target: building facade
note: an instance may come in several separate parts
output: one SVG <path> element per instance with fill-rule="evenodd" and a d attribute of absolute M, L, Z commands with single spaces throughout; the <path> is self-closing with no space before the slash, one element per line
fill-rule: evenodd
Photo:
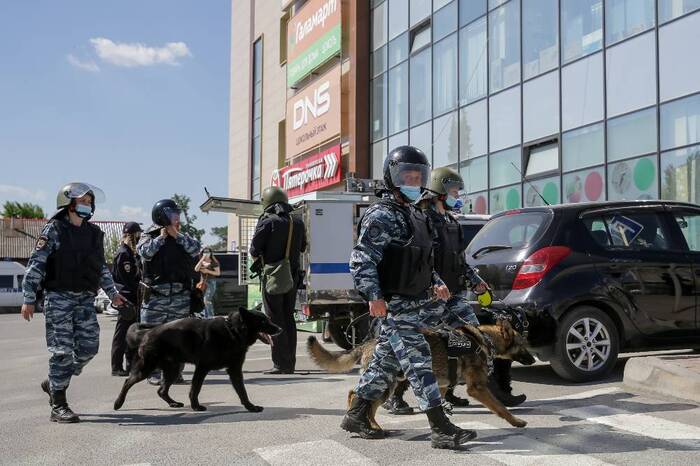
<path fill-rule="evenodd" d="M 464 174 L 469 208 L 478 213 L 495 213 L 506 209 L 550 203 L 660 198 L 699 202 L 698 161 L 700 154 L 700 64 L 693 50 L 700 41 L 700 0 L 412 0 L 320 1 L 238 0 L 233 3 L 231 91 L 230 196 L 254 199 L 266 185 L 292 179 L 293 187 L 315 181 L 304 161 L 314 168 L 333 149 L 340 152 L 341 177 L 380 178 L 382 163 L 390 148 L 409 143 L 424 150 L 435 166 L 452 166 Z M 315 119 L 325 98 L 317 88 L 332 71 L 340 75 L 340 130 L 328 133 L 333 137 L 310 141 L 308 127 L 294 133 L 309 115 Z M 340 48 L 323 47 L 337 33 L 334 20 L 340 22 Z M 332 184 L 312 183 L 309 189 L 343 189 L 336 176 Z M 290 49 L 298 45 L 293 71 Z M 335 3 L 341 17 L 328 17 Z M 300 66 L 298 56 L 314 52 Z"/>

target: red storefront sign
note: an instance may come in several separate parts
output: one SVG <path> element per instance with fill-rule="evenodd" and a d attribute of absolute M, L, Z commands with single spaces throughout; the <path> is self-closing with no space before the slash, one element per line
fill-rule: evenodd
<path fill-rule="evenodd" d="M 341 181 L 341 149 L 340 145 L 336 145 L 321 153 L 311 156 L 301 162 L 274 171 L 272 175 L 271 185 L 280 187 L 286 191 L 289 197 L 292 197 L 311 192 L 333 185 Z"/>

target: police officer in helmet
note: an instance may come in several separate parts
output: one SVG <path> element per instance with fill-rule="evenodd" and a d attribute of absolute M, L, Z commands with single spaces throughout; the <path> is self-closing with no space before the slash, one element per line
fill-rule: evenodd
<path fill-rule="evenodd" d="M 103 288 L 115 306 L 122 306 L 126 301 L 117 291 L 104 259 L 104 235 L 98 226 L 88 222 L 95 210 L 95 203 L 104 201 L 104 194 L 100 189 L 86 183 L 74 182 L 64 186 L 57 194 L 57 211 L 43 229 L 28 263 L 23 284 L 24 303 L 21 312 L 24 320 L 31 321 L 35 309 L 36 295 L 40 286 L 45 290 L 44 307 L 47 346 L 50 353 L 48 378 L 41 383 L 41 389 L 48 394 L 51 407 L 50 421 L 68 423 L 79 422 L 79 418 L 68 405 L 66 392 L 72 377 L 80 374 L 87 363 L 97 354 L 99 345 L 99 326 L 94 305 L 94 300 L 98 288 Z"/>
<path fill-rule="evenodd" d="M 391 151 L 384 165 L 384 181 L 387 189 L 380 193 L 381 199 L 372 205 L 361 220 L 357 243 L 351 255 L 350 266 L 356 288 L 369 303 L 369 312 L 372 317 L 384 317 L 372 360 L 355 388 L 350 407 L 340 426 L 347 431 L 357 433 L 364 438 L 383 438 L 384 432 L 371 426 L 368 416 L 373 401 L 379 399 L 392 383 L 400 370 L 406 374 L 421 408 L 427 415 L 431 429 L 431 447 L 454 449 L 476 437 L 476 432 L 459 428 L 449 421 L 443 409 L 442 400 L 436 379 L 433 373 L 429 346 L 419 329 L 439 324 L 444 316 L 444 303 L 450 296 L 448 288 L 433 269 L 433 235 L 425 214 L 412 204 L 419 198 L 429 178 L 430 166 L 424 153 L 413 146 L 401 146 Z"/>
<path fill-rule="evenodd" d="M 156 325 L 187 317 L 190 312 L 190 295 L 192 287 L 194 264 L 201 248 L 199 241 L 180 231 L 180 209 L 172 199 L 164 199 L 155 203 L 152 210 L 152 220 L 154 225 L 147 230 L 138 243 L 137 250 L 143 261 L 143 293 L 140 320 L 142 324 Z M 155 385 L 160 383 L 160 373 L 153 373 L 148 382 Z M 171 377 L 178 382 L 182 381 L 181 375 L 165 373 L 165 377 Z"/>

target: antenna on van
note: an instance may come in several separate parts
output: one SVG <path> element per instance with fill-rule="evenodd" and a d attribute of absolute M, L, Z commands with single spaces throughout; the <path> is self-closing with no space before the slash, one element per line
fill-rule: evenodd
<path fill-rule="evenodd" d="M 522 179 L 533 189 L 546 206 L 550 206 L 552 205 L 548 202 L 546 200 L 539 191 L 530 181 L 526 179 L 521 170 L 511 161 L 510 163 L 516 171 L 520 174 Z"/>

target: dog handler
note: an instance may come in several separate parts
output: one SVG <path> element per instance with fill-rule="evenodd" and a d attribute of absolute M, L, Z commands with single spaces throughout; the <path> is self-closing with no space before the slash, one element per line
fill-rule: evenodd
<path fill-rule="evenodd" d="M 476 437 L 476 432 L 459 428 L 449 421 L 443 409 L 439 388 L 432 370 L 430 348 L 420 330 L 440 322 L 445 311 L 444 303 L 431 298 L 433 292 L 443 301 L 449 299 L 449 290 L 433 269 L 433 238 L 426 216 L 412 204 L 418 199 L 428 180 L 430 165 L 423 152 L 413 146 L 401 146 L 391 151 L 384 164 L 384 180 L 386 187 L 379 200 L 368 209 L 361 222 L 357 242 L 350 259 L 350 266 L 356 288 L 369 303 L 370 315 L 374 317 L 386 317 L 383 322 L 372 359 L 355 389 L 355 395 L 341 425 L 344 430 L 358 434 L 364 438 L 383 438 L 384 432 L 372 427 L 368 416 L 373 401 L 378 400 L 394 381 L 398 372 L 404 371 L 419 402 L 420 407 L 427 415 L 431 429 L 431 447 L 456 449 L 463 443 Z"/>
<path fill-rule="evenodd" d="M 74 182 L 64 186 L 57 194 L 57 211 L 43 229 L 28 263 L 23 284 L 24 303 L 21 310 L 22 317 L 29 322 L 33 318 L 37 292 L 40 286 L 45 289 L 44 307 L 47 347 L 50 353 L 48 379 L 41 382 L 41 388 L 48 394 L 51 407 L 50 421 L 68 423 L 79 422 L 79 418 L 67 404 L 66 392 L 72 377 L 80 374 L 85 366 L 98 352 L 99 340 L 99 326 L 94 305 L 97 288 L 102 288 L 110 298 L 114 306 L 122 306 L 125 302 L 124 298 L 118 293 L 104 258 L 104 235 L 98 226 L 88 222 L 95 210 L 95 203 L 104 201 L 104 194 L 100 189 L 85 183 Z"/>
<path fill-rule="evenodd" d="M 180 210 L 172 199 L 164 199 L 155 203 L 152 210 L 152 220 L 154 225 L 147 230 L 138 243 L 137 250 L 143 261 L 143 278 L 142 282 L 143 298 L 140 323 L 155 325 L 183 318 L 189 315 L 194 266 L 197 257 L 201 248 L 199 241 L 180 231 Z M 160 371 L 150 377 L 148 382 L 154 385 L 160 384 Z M 180 375 L 177 382 L 183 382 Z"/>

